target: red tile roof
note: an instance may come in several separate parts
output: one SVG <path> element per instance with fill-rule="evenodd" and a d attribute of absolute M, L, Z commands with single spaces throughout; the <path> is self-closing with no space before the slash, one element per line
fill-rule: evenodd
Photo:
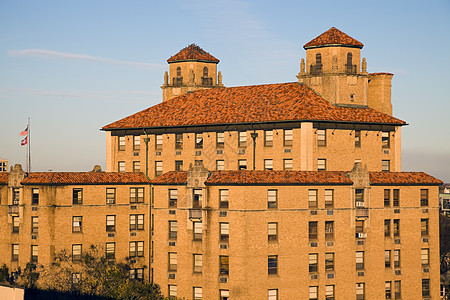
<path fill-rule="evenodd" d="M 103 184 L 147 184 L 150 182 L 143 173 L 108 172 L 35 172 L 27 174 L 29 175 L 20 183 L 24 185 L 80 185 Z"/>
<path fill-rule="evenodd" d="M 200 61 L 217 63 L 220 61 L 219 60 L 207 52 L 205 51 L 197 45 L 193 44 L 191 44 L 183 49 L 179 52 L 168 59 L 167 62 L 170 63 L 184 61 Z"/>
<path fill-rule="evenodd" d="M 395 75 L 393 73 L 383 72 L 378 72 L 374 73 L 369 73 L 369 75 Z"/>
<path fill-rule="evenodd" d="M 423 172 L 371 172 L 369 173 L 371 185 L 441 185 L 444 183 L 438 179 Z"/>
<path fill-rule="evenodd" d="M 172 171 L 165 173 L 158 176 L 151 180 L 151 184 L 162 185 L 181 185 L 186 184 L 187 180 L 187 171 Z"/>
<path fill-rule="evenodd" d="M 328 121 L 358 123 L 377 123 L 401 125 L 407 124 L 403 121 L 369 108 L 336 107 L 321 97 L 306 85 L 294 82 L 290 83 L 272 84 L 201 90 L 186 94 L 161 103 L 103 127 L 104 130 L 138 128 L 165 127 L 175 127 L 197 125 L 203 125 L 269 122 L 292 121 L 312 120 L 317 121 Z"/>
<path fill-rule="evenodd" d="M 6 185 L 8 182 L 8 173 L 6 172 L 0 172 L 0 185 Z"/>
<path fill-rule="evenodd" d="M 334 27 L 332 27 L 327 31 L 323 33 L 309 42 L 303 46 L 305 50 L 306 49 L 329 46 L 337 46 L 335 45 L 362 48 L 363 44 L 357 40 L 351 37 L 350 36 Z"/>

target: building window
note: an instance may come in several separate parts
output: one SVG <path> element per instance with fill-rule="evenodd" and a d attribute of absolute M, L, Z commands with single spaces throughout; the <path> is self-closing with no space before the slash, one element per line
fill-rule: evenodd
<path fill-rule="evenodd" d="M 181 160 L 176 160 L 175 163 L 175 171 L 182 171 L 183 169 L 183 161 Z"/>
<path fill-rule="evenodd" d="M 333 240 L 334 238 L 334 221 L 325 221 L 325 239 L 328 240 Z"/>
<path fill-rule="evenodd" d="M 144 201 L 144 188 L 130 188 L 130 203 L 143 203 Z"/>
<path fill-rule="evenodd" d="M 177 221 L 169 221 L 169 239 L 177 239 Z"/>
<path fill-rule="evenodd" d="M 193 287 L 193 300 L 201 300 L 202 298 L 202 287 Z"/>
<path fill-rule="evenodd" d="M 193 272 L 196 273 L 201 273 L 202 271 L 202 255 L 200 254 L 193 254 L 194 265 L 193 266 Z"/>
<path fill-rule="evenodd" d="M 318 159 L 317 162 L 317 168 L 319 171 L 324 170 L 326 170 L 326 159 Z"/>
<path fill-rule="evenodd" d="M 131 281 L 132 280 L 143 281 L 143 275 L 144 269 L 142 268 L 137 268 L 135 269 L 130 269 L 129 277 Z"/>
<path fill-rule="evenodd" d="M 394 250 L 393 253 L 394 264 L 394 268 L 400 268 L 400 250 Z"/>
<path fill-rule="evenodd" d="M 12 222 L 13 226 L 12 231 L 14 233 L 19 233 L 19 220 L 20 220 L 18 216 L 14 216 L 13 218 L 12 216 Z"/>
<path fill-rule="evenodd" d="M 309 300 L 317 300 L 318 298 L 318 286 L 310 286 L 309 289 Z"/>
<path fill-rule="evenodd" d="M 169 189 L 169 207 L 177 207 L 177 198 L 178 190 L 176 189 Z"/>
<path fill-rule="evenodd" d="M 82 216 L 73 216 L 72 219 L 72 232 L 75 233 L 82 232 Z"/>
<path fill-rule="evenodd" d="M 12 197 L 12 201 L 13 205 L 19 205 L 20 201 L 20 189 L 18 188 L 13 188 L 12 190 L 13 194 Z"/>
<path fill-rule="evenodd" d="M 277 260 L 278 256 L 276 255 L 269 255 L 268 258 L 268 274 L 277 274 Z"/>
<path fill-rule="evenodd" d="M 265 159 L 264 162 L 264 169 L 267 170 L 273 170 L 273 160 L 271 159 Z"/>
<path fill-rule="evenodd" d="M 390 268 L 391 266 L 391 250 L 385 250 L 385 268 Z"/>
<path fill-rule="evenodd" d="M 327 142 L 326 144 L 326 130 L 317 130 L 317 138 L 318 146 L 326 146 Z"/>
<path fill-rule="evenodd" d="M 163 162 L 161 161 L 155 161 L 155 176 L 158 176 L 162 174 L 163 172 Z"/>
<path fill-rule="evenodd" d="M 140 172 L 140 161 L 133 161 L 133 172 Z"/>
<path fill-rule="evenodd" d="M 428 236 L 429 234 L 429 220 L 427 219 L 421 219 L 421 235 L 424 236 Z"/>
<path fill-rule="evenodd" d="M 268 208 L 277 208 L 277 190 L 268 190 L 267 196 L 268 204 Z"/>
<path fill-rule="evenodd" d="M 357 204 L 358 207 L 358 203 L 362 203 L 363 205 L 364 201 L 364 189 L 355 189 L 355 200 Z"/>
<path fill-rule="evenodd" d="M 196 240 L 202 240 L 202 223 L 200 222 L 193 222 L 193 239 Z"/>
<path fill-rule="evenodd" d="M 229 275 L 229 256 L 219 256 L 219 271 L 220 275 Z"/>
<path fill-rule="evenodd" d="M 82 193 L 83 189 L 79 188 L 74 188 L 73 191 L 73 204 L 76 205 L 81 205 L 82 203 Z"/>
<path fill-rule="evenodd" d="M 334 300 L 335 298 L 335 294 L 334 296 L 335 292 L 334 294 L 335 286 L 333 285 L 326 285 L 325 290 L 325 300 Z"/>
<path fill-rule="evenodd" d="M 229 290 L 225 290 L 221 289 L 220 292 L 220 300 L 229 300 Z"/>
<path fill-rule="evenodd" d="M 429 204 L 428 189 L 421 189 L 420 192 L 420 200 L 421 206 L 428 206 Z"/>
<path fill-rule="evenodd" d="M 293 130 L 291 129 L 285 129 L 284 132 L 284 146 L 292 146 L 293 144 Z"/>
<path fill-rule="evenodd" d="M 316 209 L 317 207 L 317 190 L 313 190 L 312 189 L 308 190 L 308 207 L 311 208 Z"/>
<path fill-rule="evenodd" d="M 318 222 L 316 221 L 313 221 L 309 222 L 309 240 L 317 240 Z"/>
<path fill-rule="evenodd" d="M 224 132 L 217 132 L 216 135 L 216 148 L 224 148 L 224 142 L 225 136 Z"/>
<path fill-rule="evenodd" d="M 224 164 L 224 160 L 216 160 L 216 170 L 223 170 L 225 169 Z"/>
<path fill-rule="evenodd" d="M 390 170 L 390 160 L 382 160 L 382 171 L 385 172 L 389 172 Z"/>
<path fill-rule="evenodd" d="M 12 255 L 11 260 L 14 261 L 18 261 L 19 255 L 19 245 L 17 244 L 12 244 Z"/>
<path fill-rule="evenodd" d="M 393 192 L 393 206 L 395 207 L 399 207 L 400 195 L 400 190 L 398 189 L 394 189 Z"/>
<path fill-rule="evenodd" d="M 326 272 L 330 272 L 334 271 L 334 253 L 325 253 L 325 270 Z"/>
<path fill-rule="evenodd" d="M 238 146 L 242 148 L 245 148 L 247 145 L 247 134 L 244 130 L 244 132 L 238 132 Z"/>
<path fill-rule="evenodd" d="M 401 281 L 395 281 L 394 284 L 395 299 L 401 299 Z"/>
<path fill-rule="evenodd" d="M 106 204 L 115 204 L 116 190 L 115 188 L 106 188 Z"/>
<path fill-rule="evenodd" d="M 390 190 L 388 189 L 384 189 L 384 207 L 390 207 Z"/>
<path fill-rule="evenodd" d="M 272 147 L 273 145 L 273 130 L 267 131 L 269 130 L 265 131 L 264 132 L 264 146 L 267 147 Z"/>
<path fill-rule="evenodd" d="M 219 190 L 219 207 L 222 208 L 228 208 L 229 206 L 229 190 L 227 189 L 223 189 Z"/>
<path fill-rule="evenodd" d="M 365 298 L 365 284 L 363 283 L 357 283 L 356 286 L 356 300 L 364 300 Z"/>
<path fill-rule="evenodd" d="M 133 230 L 144 230 L 144 214 L 131 214 L 130 217 L 130 231 Z"/>
<path fill-rule="evenodd" d="M 268 292 L 268 300 L 278 300 L 278 289 L 269 289 Z"/>
<path fill-rule="evenodd" d="M 115 222 L 116 216 L 114 215 L 107 215 L 106 218 L 106 231 L 109 232 L 114 232 L 115 230 Z"/>
<path fill-rule="evenodd" d="M 31 245 L 31 262 L 36 263 L 38 262 L 38 245 Z"/>
<path fill-rule="evenodd" d="M 203 147 L 203 133 L 195 133 L 195 148 L 198 149 L 202 149 Z"/>
<path fill-rule="evenodd" d="M 130 258 L 135 257 L 143 257 L 144 255 L 144 242 L 142 241 L 138 241 L 134 242 L 130 242 L 129 245 L 129 256 Z"/>
<path fill-rule="evenodd" d="M 276 222 L 269 222 L 268 225 L 268 240 L 277 240 L 277 228 L 278 223 Z"/>
<path fill-rule="evenodd" d="M 39 220 L 38 216 L 33 216 L 31 219 L 32 222 L 31 233 L 35 233 L 34 234 L 38 233 Z"/>
<path fill-rule="evenodd" d="M 385 237 L 390 237 L 391 235 L 390 230 L 391 232 L 390 225 L 390 219 L 385 219 L 384 222 L 384 233 Z"/>
<path fill-rule="evenodd" d="M 118 164 L 118 172 L 125 172 L 125 161 L 119 161 Z"/>
<path fill-rule="evenodd" d="M 205 67 L 203 69 L 203 77 L 206 77 L 204 78 L 208 77 L 208 69 L 209 68 Z"/>
<path fill-rule="evenodd" d="M 247 168 L 247 160 L 243 159 L 239 159 L 241 160 L 238 160 L 238 169 L 241 170 L 246 170 Z"/>
<path fill-rule="evenodd" d="M 355 130 L 355 147 L 360 148 L 361 146 L 361 130 Z"/>
<path fill-rule="evenodd" d="M 422 297 L 429 297 L 430 295 L 430 279 L 422 279 Z"/>
<path fill-rule="evenodd" d="M 163 144 L 163 135 L 155 135 L 155 150 L 162 150 Z"/>
<path fill-rule="evenodd" d="M 220 241 L 225 241 L 226 243 L 229 239 L 229 223 L 220 223 Z"/>
<path fill-rule="evenodd" d="M 291 159 L 285 159 L 283 160 L 284 170 L 292 170 L 293 168 L 293 160 Z"/>
<path fill-rule="evenodd" d="M 176 71 L 177 73 L 177 77 L 181 77 L 181 67 L 177 67 Z"/>
<path fill-rule="evenodd" d="M 428 248 L 425 248 L 421 249 L 421 261 L 423 266 L 428 266 L 429 264 L 429 250 Z"/>
<path fill-rule="evenodd" d="M 176 133 L 175 136 L 175 149 L 179 150 L 183 149 L 183 134 L 181 133 Z"/>
<path fill-rule="evenodd" d="M 325 192 L 325 208 L 327 208 L 329 209 L 334 207 L 334 190 L 332 189 L 326 189 Z"/>
<path fill-rule="evenodd" d="M 170 252 L 168 253 L 169 261 L 168 271 L 176 271 L 177 269 L 177 253 L 175 252 Z"/>
<path fill-rule="evenodd" d="M 169 285 L 168 287 L 169 293 L 169 297 L 177 297 L 177 285 Z"/>
<path fill-rule="evenodd" d="M 355 229 L 356 233 L 364 233 L 364 220 L 356 220 L 355 225 Z"/>
<path fill-rule="evenodd" d="M 115 243 L 113 242 L 109 242 L 111 243 L 106 243 L 106 259 L 115 259 Z"/>
<path fill-rule="evenodd" d="M 394 237 L 399 237 L 400 235 L 400 220 L 398 219 L 394 219 L 393 222 L 393 233 Z"/>
<path fill-rule="evenodd" d="M 385 284 L 385 299 L 392 299 L 392 282 L 390 281 L 386 281 Z"/>
<path fill-rule="evenodd" d="M 72 260 L 75 261 L 80 261 L 82 256 L 82 245 L 80 244 L 76 244 L 72 245 Z"/>
<path fill-rule="evenodd" d="M 39 188 L 33 188 L 32 191 L 32 205 L 38 205 L 39 203 Z"/>
<path fill-rule="evenodd" d="M 382 148 L 390 148 L 390 133 L 388 132 L 382 132 Z"/>
<path fill-rule="evenodd" d="M 124 151 L 125 149 L 125 136 L 119 136 L 118 139 L 118 150 L 120 151 Z"/>
<path fill-rule="evenodd" d="M 359 270 L 364 269 L 364 251 L 357 251 L 356 254 L 356 269 Z"/>
<path fill-rule="evenodd" d="M 193 208 L 202 208 L 202 190 L 200 189 L 194 189 L 193 192 Z"/>
<path fill-rule="evenodd" d="M 140 136 L 133 136 L 133 150 L 135 151 L 139 151 L 140 149 Z"/>
<path fill-rule="evenodd" d="M 308 257 L 309 257 L 309 271 L 310 273 L 314 273 L 318 271 L 318 254 L 316 253 L 310 253 Z"/>

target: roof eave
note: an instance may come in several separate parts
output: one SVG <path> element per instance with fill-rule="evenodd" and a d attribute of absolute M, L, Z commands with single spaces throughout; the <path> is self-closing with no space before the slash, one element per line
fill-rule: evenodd
<path fill-rule="evenodd" d="M 358 45 L 340 44 L 327 44 L 323 45 L 319 45 L 307 46 L 306 45 L 302 47 L 306 50 L 316 48 L 333 47 L 342 47 L 353 48 L 357 48 L 362 49 L 363 47 L 363 45 Z"/>
<path fill-rule="evenodd" d="M 167 62 L 168 64 L 182 62 L 194 61 L 195 62 L 200 62 L 213 63 L 217 64 L 221 61 L 217 60 L 217 61 L 210 60 L 194 59 L 184 59 L 182 60 L 174 60 L 170 61 L 168 60 Z"/>

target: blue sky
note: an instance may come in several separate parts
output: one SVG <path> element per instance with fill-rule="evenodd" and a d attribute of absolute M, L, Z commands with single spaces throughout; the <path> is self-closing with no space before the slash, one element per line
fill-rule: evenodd
<path fill-rule="evenodd" d="M 365 44 L 361 54 L 367 58 L 369 72 L 394 72 L 392 92 L 394 115 L 410 123 L 402 131 L 403 171 L 424 171 L 450 183 L 450 99 L 448 88 L 450 73 L 450 4 L 449 0 L 435 1 L 334 1 L 249 1 L 107 1 L 85 0 L 69 1 L 0 1 L 0 157 L 9 159 L 10 164 L 20 163 L 25 165 L 25 147 L 21 147 L 19 134 L 26 126 L 27 118 L 31 117 L 32 166 L 34 171 L 90 171 L 95 163 L 105 167 L 105 133 L 99 130 L 103 126 L 160 102 L 164 71 L 168 70 L 166 60 L 189 44 L 195 43 L 221 60 L 219 64 L 225 86 L 232 86 L 296 81 L 300 59 L 306 55 L 302 45 L 334 26 Z"/>

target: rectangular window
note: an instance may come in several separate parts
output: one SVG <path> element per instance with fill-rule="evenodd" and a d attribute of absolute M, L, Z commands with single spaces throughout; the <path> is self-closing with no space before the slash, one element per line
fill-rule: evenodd
<path fill-rule="evenodd" d="M 219 223 L 220 225 L 220 241 L 228 241 L 229 239 L 229 223 Z"/>
<path fill-rule="evenodd" d="M 125 149 L 125 136 L 119 136 L 118 139 L 118 150 L 120 151 L 124 151 Z"/>
<path fill-rule="evenodd" d="M 169 260 L 169 264 L 168 271 L 176 271 L 177 269 L 177 253 L 175 252 L 169 252 L 168 254 Z"/>
<path fill-rule="evenodd" d="M 323 159 L 321 158 L 317 160 L 317 170 L 321 171 L 322 170 L 326 170 L 326 159 Z"/>
<path fill-rule="evenodd" d="M 325 253 L 325 270 L 326 272 L 330 272 L 334 271 L 334 253 Z"/>
<path fill-rule="evenodd" d="M 83 189 L 79 188 L 74 188 L 73 191 L 73 204 L 76 205 L 82 204 L 82 193 Z"/>
<path fill-rule="evenodd" d="M 361 131 L 359 130 L 355 130 L 355 147 L 360 148 L 361 146 Z"/>
<path fill-rule="evenodd" d="M 229 190 L 227 189 L 223 189 L 219 190 L 219 207 L 222 208 L 228 208 L 229 206 Z"/>
<path fill-rule="evenodd" d="M 144 242 L 142 241 L 137 241 L 133 242 L 130 242 L 129 245 L 129 256 L 130 258 L 135 257 L 140 257 L 144 256 Z"/>
<path fill-rule="evenodd" d="M 401 281 L 395 281 L 394 283 L 395 299 L 401 299 Z"/>
<path fill-rule="evenodd" d="M 169 285 L 168 287 L 169 293 L 169 297 L 177 297 L 177 285 Z"/>
<path fill-rule="evenodd" d="M 318 286 L 310 286 L 309 289 L 309 300 L 317 300 L 318 298 Z"/>
<path fill-rule="evenodd" d="M 169 239 L 177 239 L 177 221 L 169 221 Z"/>
<path fill-rule="evenodd" d="M 285 129 L 284 132 L 284 146 L 292 146 L 293 144 L 293 130 L 291 129 Z"/>
<path fill-rule="evenodd" d="M 202 240 L 202 223 L 200 222 L 193 222 L 193 235 L 194 240 Z"/>
<path fill-rule="evenodd" d="M 202 208 L 202 190 L 200 189 L 194 189 L 193 192 L 193 208 Z"/>
<path fill-rule="evenodd" d="M 135 151 L 139 151 L 140 149 L 140 136 L 133 136 L 133 150 Z"/>
<path fill-rule="evenodd" d="M 162 174 L 163 172 L 163 162 L 161 161 L 155 161 L 155 176 L 158 176 Z"/>
<path fill-rule="evenodd" d="M 182 171 L 183 169 L 183 161 L 181 160 L 176 160 L 175 163 L 175 171 Z"/>
<path fill-rule="evenodd" d="M 38 262 L 38 245 L 31 245 L 31 262 L 36 263 Z"/>
<path fill-rule="evenodd" d="M 14 233 L 19 233 L 19 222 L 20 220 L 18 216 L 14 216 L 13 218 L 12 216 L 12 222 L 13 226 L 12 231 Z"/>
<path fill-rule="evenodd" d="M 385 237 L 390 237 L 391 235 L 390 230 L 391 232 L 390 227 L 390 219 L 385 219 L 384 222 L 384 233 Z"/>
<path fill-rule="evenodd" d="M 140 172 L 140 161 L 133 161 L 133 172 Z"/>
<path fill-rule="evenodd" d="M 425 248 L 421 249 L 421 261 L 423 266 L 428 266 L 429 264 L 429 250 L 428 248 Z"/>
<path fill-rule="evenodd" d="M 364 269 L 364 251 L 357 251 L 356 254 L 356 268 L 357 270 L 361 270 Z"/>
<path fill-rule="evenodd" d="M 115 222 L 116 216 L 114 215 L 107 215 L 106 218 L 106 231 L 109 232 L 114 232 L 115 230 Z"/>
<path fill-rule="evenodd" d="M 391 266 L 391 250 L 385 250 L 385 268 L 390 268 Z"/>
<path fill-rule="evenodd" d="M 364 189 L 355 189 L 355 200 L 357 204 L 358 207 L 358 203 L 364 203 Z"/>
<path fill-rule="evenodd" d="M 162 150 L 163 144 L 163 136 L 161 135 L 155 135 L 155 150 Z"/>
<path fill-rule="evenodd" d="M 429 234 L 429 220 L 427 219 L 421 219 L 421 235 L 424 236 L 428 236 Z"/>
<path fill-rule="evenodd" d="M 400 220 L 398 219 L 394 219 L 393 222 L 393 233 L 394 237 L 399 237 L 400 235 Z"/>
<path fill-rule="evenodd" d="M 314 273 L 318 271 L 318 254 L 316 253 L 310 253 L 308 257 L 309 257 L 309 271 L 310 273 Z"/>
<path fill-rule="evenodd" d="M 293 160 L 291 159 L 285 159 L 283 160 L 284 170 L 292 170 L 293 168 Z"/>
<path fill-rule="evenodd" d="M 325 221 L 325 239 L 328 240 L 333 240 L 334 238 L 334 221 Z"/>
<path fill-rule="evenodd" d="M 229 256 L 219 256 L 219 271 L 220 275 L 228 275 L 229 273 Z"/>
<path fill-rule="evenodd" d="M 183 148 L 183 134 L 181 133 L 176 133 L 175 136 L 175 149 L 178 150 L 184 149 Z"/>
<path fill-rule="evenodd" d="M 75 233 L 82 232 L 82 216 L 73 216 L 72 219 L 72 232 Z"/>
<path fill-rule="evenodd" d="M 390 170 L 390 160 L 382 160 L 382 171 L 385 172 L 389 172 Z"/>
<path fill-rule="evenodd" d="M 229 290 L 225 290 L 221 289 L 220 292 L 220 300 L 227 300 L 231 299 L 229 297 Z"/>
<path fill-rule="evenodd" d="M 12 244 L 12 253 L 11 251 L 12 255 L 11 260 L 14 261 L 18 261 L 19 255 L 19 245 L 17 244 Z"/>
<path fill-rule="evenodd" d="M 309 222 L 309 240 L 317 240 L 318 222 L 316 221 L 313 221 Z"/>
<path fill-rule="evenodd" d="M 356 286 L 356 300 L 364 300 L 365 298 L 365 284 L 363 283 L 357 283 Z"/>
<path fill-rule="evenodd" d="M 20 189 L 18 188 L 13 188 L 12 190 L 13 192 L 13 196 L 12 194 L 13 200 L 12 198 L 13 205 L 19 205 L 20 199 Z"/>
<path fill-rule="evenodd" d="M 177 207 L 177 198 L 178 196 L 177 189 L 169 189 L 169 208 L 172 207 Z"/>
<path fill-rule="evenodd" d="M 276 255 L 269 255 L 268 258 L 268 274 L 277 274 L 277 260 L 278 256 Z"/>
<path fill-rule="evenodd" d="M 201 300 L 202 298 L 202 287 L 193 287 L 193 300 Z"/>
<path fill-rule="evenodd" d="M 238 160 L 238 169 L 241 170 L 246 170 L 247 168 L 247 160 L 245 159 L 242 159 Z"/>
<path fill-rule="evenodd" d="M 429 297 L 430 295 L 430 279 L 422 279 L 422 297 Z"/>
<path fill-rule="evenodd" d="M 264 169 L 267 170 L 273 170 L 273 160 L 271 159 L 265 159 L 264 162 Z"/>
<path fill-rule="evenodd" d="M 203 133 L 195 133 L 195 148 L 198 149 L 202 149 L 203 147 Z"/>
<path fill-rule="evenodd" d="M 72 245 L 72 260 L 75 261 L 80 261 L 82 256 L 82 245 L 80 244 L 76 244 Z"/>
<path fill-rule="evenodd" d="M 394 264 L 394 268 L 400 268 L 400 250 L 394 250 L 393 253 Z"/>
<path fill-rule="evenodd" d="M 39 221 L 38 216 L 33 216 L 31 219 L 32 222 L 31 233 L 35 233 L 34 234 L 38 233 L 38 231 Z"/>
<path fill-rule="evenodd" d="M 385 299 L 392 299 L 392 282 L 390 281 L 386 281 L 385 284 Z"/>
<path fill-rule="evenodd" d="M 316 209 L 317 207 L 317 190 L 310 189 L 309 191 L 308 189 L 308 207 Z"/>
<path fill-rule="evenodd" d="M 393 206 L 395 207 L 399 207 L 400 195 L 400 190 L 398 189 L 394 189 L 393 192 Z"/>
<path fill-rule="evenodd" d="M 264 146 L 267 147 L 272 147 L 273 145 L 273 130 L 269 130 L 271 131 L 264 131 Z"/>
<path fill-rule="evenodd" d="M 193 271 L 195 273 L 201 273 L 202 271 L 202 255 L 200 254 L 193 254 L 193 262 L 194 260 Z"/>
<path fill-rule="evenodd" d="M 116 190 L 115 188 L 106 188 L 106 204 L 115 204 Z"/>
<path fill-rule="evenodd" d="M 39 203 L 39 188 L 33 188 L 32 191 L 32 205 L 38 205 Z"/>
<path fill-rule="evenodd" d="M 382 148 L 388 149 L 389 147 L 390 149 L 390 133 L 388 132 L 382 132 Z"/>
<path fill-rule="evenodd" d="M 420 192 L 420 200 L 421 206 L 427 206 L 429 205 L 428 190 L 429 189 L 421 189 Z"/>
<path fill-rule="evenodd" d="M 144 188 L 130 188 L 130 203 L 143 203 L 144 201 Z"/>
<path fill-rule="evenodd" d="M 268 292 L 268 300 L 278 300 L 278 289 L 269 289 Z"/>
<path fill-rule="evenodd" d="M 317 130 L 317 138 L 318 146 L 326 146 L 326 130 Z"/>
<path fill-rule="evenodd" d="M 267 196 L 268 204 L 268 208 L 277 208 L 277 190 L 268 190 Z"/>
<path fill-rule="evenodd" d="M 125 172 L 125 161 L 119 161 L 118 164 L 118 172 Z"/>
<path fill-rule="evenodd" d="M 133 230 L 144 230 L 144 214 L 132 214 L 131 213 L 129 223 L 130 221 L 130 231 Z"/>
<path fill-rule="evenodd" d="M 247 146 L 247 133 L 245 132 L 238 132 L 238 146 L 244 148 Z"/>
<path fill-rule="evenodd" d="M 329 209 L 334 207 L 334 190 L 332 189 L 326 189 L 325 192 L 325 208 Z"/>
<path fill-rule="evenodd" d="M 106 259 L 115 259 L 115 243 L 113 242 L 109 242 L 111 243 L 106 243 Z"/>
<path fill-rule="evenodd" d="M 135 269 L 130 269 L 129 274 L 129 279 L 132 280 L 143 281 L 143 277 L 144 269 L 142 268 L 137 268 Z"/>
<path fill-rule="evenodd" d="M 356 220 L 355 225 L 356 234 L 357 233 L 364 233 L 364 220 Z"/>
<path fill-rule="evenodd" d="M 224 132 L 217 132 L 216 135 L 216 148 L 224 148 L 224 142 L 225 136 Z"/>
<path fill-rule="evenodd" d="M 335 298 L 335 286 L 333 285 L 326 285 L 325 290 L 325 300 L 334 300 Z"/>
<path fill-rule="evenodd" d="M 278 223 L 276 222 L 271 222 L 269 223 L 268 224 L 268 240 L 277 240 L 277 228 Z"/>
<path fill-rule="evenodd" d="M 216 160 L 216 170 L 225 170 L 224 164 L 224 160 Z"/>
<path fill-rule="evenodd" d="M 384 189 L 384 207 L 390 207 L 390 189 Z"/>

